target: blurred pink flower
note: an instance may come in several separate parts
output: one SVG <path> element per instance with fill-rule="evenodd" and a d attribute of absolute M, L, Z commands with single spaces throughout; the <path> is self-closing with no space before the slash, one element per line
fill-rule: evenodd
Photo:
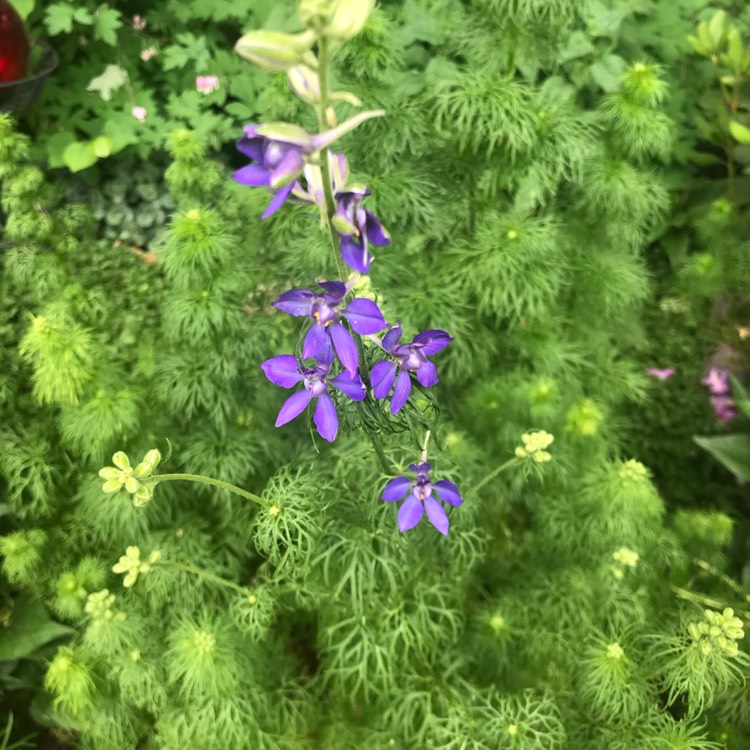
<path fill-rule="evenodd" d="M 723 396 L 729 393 L 730 388 L 729 381 L 729 373 L 725 370 L 713 367 L 711 367 L 708 374 L 700 381 L 702 385 L 706 386 L 714 396 Z"/>
<path fill-rule="evenodd" d="M 137 31 L 144 31 L 147 26 L 147 21 L 139 15 L 134 15 L 132 20 L 134 29 Z"/>
<path fill-rule="evenodd" d="M 196 79 L 196 87 L 199 92 L 206 94 L 210 93 L 219 88 L 219 76 L 211 75 L 209 76 L 198 76 Z"/>
<path fill-rule="evenodd" d="M 150 47 L 141 51 L 140 56 L 141 60 L 145 62 L 153 58 L 158 54 L 158 50 L 154 47 Z"/>
<path fill-rule="evenodd" d="M 723 395 L 716 396 L 711 396 L 710 401 L 717 418 L 723 421 L 729 421 L 734 418 L 737 414 L 735 407 L 735 403 L 731 397 Z"/>
<path fill-rule="evenodd" d="M 142 123 L 145 122 L 147 115 L 147 111 L 145 107 L 139 106 L 134 106 L 131 111 L 131 115 L 137 120 Z"/>
<path fill-rule="evenodd" d="M 676 374 L 676 370 L 673 368 L 651 368 L 646 370 L 646 374 L 652 377 L 654 377 L 660 380 L 666 380 L 670 378 Z"/>

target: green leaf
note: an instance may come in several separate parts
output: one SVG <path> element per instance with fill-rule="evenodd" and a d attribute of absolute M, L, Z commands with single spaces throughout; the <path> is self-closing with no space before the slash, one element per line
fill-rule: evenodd
<path fill-rule="evenodd" d="M 110 64 L 105 68 L 104 72 L 90 81 L 87 87 L 87 91 L 98 91 L 103 101 L 110 101 L 112 97 L 112 92 L 122 87 L 128 80 L 128 74 L 126 70 L 118 65 Z"/>
<path fill-rule="evenodd" d="M 77 8 L 74 13 L 74 20 L 79 23 L 85 25 L 91 25 L 94 21 L 94 17 L 87 8 Z"/>
<path fill-rule="evenodd" d="M 75 7 L 66 3 L 56 3 L 47 9 L 44 22 L 50 35 L 53 36 L 62 33 L 70 33 L 73 29 L 73 21 L 75 13 Z"/>
<path fill-rule="evenodd" d="M 35 7 L 35 0 L 13 0 L 12 5 L 24 21 L 26 20 Z"/>
<path fill-rule="evenodd" d="M 112 154 L 117 153 L 129 145 L 137 143 L 138 139 L 135 122 L 132 117 L 123 113 L 112 113 L 108 118 L 103 127 L 103 133 L 111 139 L 112 143 Z"/>
<path fill-rule="evenodd" d="M 616 55 L 609 55 L 601 60 L 594 63 L 590 68 L 590 72 L 592 77 L 601 88 L 607 93 L 612 93 L 620 89 L 622 76 L 627 68 L 627 63 L 620 57 Z"/>
<path fill-rule="evenodd" d="M 589 37 L 583 31 L 577 30 L 571 34 L 565 47 L 558 55 L 557 60 L 559 65 L 571 60 L 583 57 L 593 52 L 595 48 Z"/>
<path fill-rule="evenodd" d="M 64 153 L 66 148 L 75 141 L 75 137 L 73 133 L 69 131 L 58 132 L 48 138 L 46 143 L 49 167 L 56 168 L 61 167 L 65 165 L 64 158 Z"/>
<path fill-rule="evenodd" d="M 29 595 L 23 594 L 15 603 L 12 613 L 11 625 L 3 631 L 3 636 L 0 640 L 0 661 L 13 660 L 29 656 L 40 647 L 52 641 L 75 634 L 74 629 L 52 620 L 49 616 L 45 607 L 41 602 L 33 600 Z"/>
<path fill-rule="evenodd" d="M 114 9 L 103 6 L 98 11 L 95 18 L 94 35 L 95 39 L 100 40 L 111 46 L 117 45 L 117 31 L 122 25 L 118 12 Z"/>
<path fill-rule="evenodd" d="M 107 158 L 112 152 L 112 140 L 106 136 L 101 136 L 92 141 L 91 147 L 97 158 Z"/>
<path fill-rule="evenodd" d="M 706 450 L 739 479 L 743 481 L 750 481 L 750 435 L 738 434 L 732 435 L 709 437 L 693 437 L 694 442 Z"/>
<path fill-rule="evenodd" d="M 745 145 L 750 145 L 750 128 L 747 127 L 736 121 L 730 121 L 729 125 L 729 129 L 732 136 L 738 143 Z"/>
<path fill-rule="evenodd" d="M 93 165 L 98 159 L 93 147 L 92 142 L 73 142 L 66 147 L 63 153 L 63 163 L 73 172 L 81 171 Z"/>

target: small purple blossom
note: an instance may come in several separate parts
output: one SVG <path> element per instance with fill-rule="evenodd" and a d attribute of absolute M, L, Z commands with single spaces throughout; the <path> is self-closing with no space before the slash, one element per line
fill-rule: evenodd
<path fill-rule="evenodd" d="M 722 395 L 710 396 L 710 402 L 714 410 L 715 416 L 722 421 L 730 421 L 737 416 L 736 405 L 734 401 L 730 396 Z"/>
<path fill-rule="evenodd" d="M 379 399 L 386 398 L 393 387 L 393 395 L 391 401 L 391 411 L 395 415 L 403 408 L 411 392 L 412 385 L 409 373 L 414 372 L 419 383 L 426 388 L 431 387 L 438 383 L 438 377 L 435 365 L 426 358 L 446 348 L 453 339 L 447 332 L 440 330 L 428 330 L 418 334 L 410 344 L 400 344 L 402 329 L 400 323 L 388 330 L 381 343 L 383 349 L 394 357 L 395 361 L 383 360 L 375 364 L 371 373 L 371 381 L 374 398 Z"/>
<path fill-rule="evenodd" d="M 450 523 L 446 512 L 441 502 L 454 506 L 461 506 L 463 500 L 456 485 L 449 481 L 443 480 L 431 483 L 429 479 L 430 464 L 426 462 L 411 464 L 408 469 L 416 473 L 416 481 L 403 476 L 392 479 L 386 484 L 381 496 L 384 501 L 392 502 L 405 499 L 398 511 L 398 527 L 402 533 L 416 526 L 422 518 L 425 512 L 431 524 L 443 535 L 448 535 Z"/>
<path fill-rule="evenodd" d="M 651 368 L 646 370 L 646 374 L 650 376 L 658 379 L 663 381 L 668 379 L 672 377 L 676 374 L 676 370 L 673 368 Z"/>
<path fill-rule="evenodd" d="M 719 368 L 711 367 L 707 375 L 700 381 L 702 385 L 706 386 L 713 396 L 723 396 L 728 394 L 730 389 L 729 376 L 728 372 Z"/>
<path fill-rule="evenodd" d="M 371 192 L 368 188 L 360 186 L 350 186 L 336 193 L 337 209 L 333 219 L 333 224 L 340 237 L 340 247 L 342 258 L 348 266 L 361 273 L 368 273 L 372 260 L 369 250 L 369 245 L 384 246 L 390 244 L 390 238 L 380 221 L 373 213 L 362 207 L 362 200 Z"/>
<path fill-rule="evenodd" d="M 340 316 L 346 318 L 354 331 L 360 335 L 371 335 L 384 329 L 388 325 L 376 303 L 371 300 L 359 297 L 352 299 L 343 310 L 338 310 L 353 283 L 345 284 L 339 281 L 324 281 L 317 284 L 323 292 L 318 292 L 308 289 L 292 289 L 282 294 L 271 305 L 295 317 L 307 317 L 314 322 L 304 340 L 302 355 L 303 359 L 312 358 L 321 361 L 331 361 L 330 353 L 333 348 L 350 376 L 354 376 L 359 365 L 359 359 L 357 345 L 349 332 L 340 320 Z"/>
<path fill-rule="evenodd" d="M 264 373 L 271 382 L 285 388 L 291 388 L 301 382 L 305 385 L 303 390 L 298 391 L 286 400 L 279 411 L 275 425 L 279 427 L 289 422 L 301 414 L 313 399 L 317 399 L 314 415 L 314 421 L 319 434 L 327 441 L 333 442 L 338 432 L 338 418 L 336 410 L 328 391 L 330 385 L 354 401 L 362 401 L 365 397 L 365 387 L 358 373 L 351 377 L 346 371 L 334 377 L 330 377 L 331 362 L 317 362 L 314 368 L 301 367 L 294 355 L 279 355 L 260 364 Z"/>

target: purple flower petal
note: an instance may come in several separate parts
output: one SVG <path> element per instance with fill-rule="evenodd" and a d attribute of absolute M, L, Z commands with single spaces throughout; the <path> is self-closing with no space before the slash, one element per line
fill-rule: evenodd
<path fill-rule="evenodd" d="M 422 517 L 424 512 L 423 505 L 416 495 L 412 492 L 407 497 L 399 509 L 397 519 L 399 529 L 402 533 L 412 528 L 418 524 Z"/>
<path fill-rule="evenodd" d="M 392 327 L 385 335 L 381 343 L 385 350 L 391 352 L 394 346 L 400 341 L 402 334 L 402 328 L 400 323 Z"/>
<path fill-rule="evenodd" d="M 369 273 L 372 258 L 367 251 L 364 243 L 358 242 L 352 237 L 341 236 L 341 255 L 343 260 L 349 267 L 358 272 L 364 274 Z"/>
<path fill-rule="evenodd" d="M 454 506 L 458 506 L 463 504 L 463 500 L 457 487 L 455 484 L 447 480 L 441 480 L 436 482 L 432 483 L 433 490 L 438 493 L 439 498 L 444 502 Z"/>
<path fill-rule="evenodd" d="M 368 242 L 377 246 L 384 246 L 390 244 L 390 237 L 383 227 L 380 221 L 373 213 L 365 209 L 365 225 L 364 229 Z"/>
<path fill-rule="evenodd" d="M 729 381 L 729 376 L 728 371 L 713 367 L 709 371 L 708 375 L 701 380 L 701 384 L 707 386 L 712 394 L 716 396 L 724 395 L 729 393 L 730 386 Z"/>
<path fill-rule="evenodd" d="M 261 216 L 262 220 L 268 218 L 280 208 L 289 196 L 292 191 L 295 183 L 291 182 L 276 193 L 266 209 Z"/>
<path fill-rule="evenodd" d="M 316 296 L 313 291 L 306 289 L 292 289 L 278 296 L 278 298 L 270 305 L 288 314 L 296 317 L 307 316 L 311 316 L 313 300 Z"/>
<path fill-rule="evenodd" d="M 398 376 L 391 401 L 391 411 L 394 416 L 402 409 L 409 397 L 412 387 L 410 377 L 408 371 L 401 369 Z"/>
<path fill-rule="evenodd" d="M 254 132 L 238 140 L 236 146 L 238 150 L 252 160 L 259 162 L 263 162 L 263 147 L 265 140 L 255 136 Z M 246 126 L 246 134 L 249 127 L 254 129 L 254 126 Z"/>
<path fill-rule="evenodd" d="M 270 183 L 270 174 L 268 170 L 259 164 L 251 164 L 240 169 L 233 173 L 232 179 L 241 184 L 252 187 L 268 186 Z"/>
<path fill-rule="evenodd" d="M 439 382 L 436 367 L 432 362 L 426 361 L 422 363 L 420 368 L 415 372 L 417 379 L 422 386 L 426 388 L 432 387 Z"/>
<path fill-rule="evenodd" d="M 332 352 L 332 348 L 328 331 L 326 326 L 315 324 L 310 329 L 307 334 L 303 343 L 302 355 L 303 359 L 314 358 L 318 361 L 323 362 L 329 362 L 332 360 L 327 358 Z"/>
<path fill-rule="evenodd" d="M 382 500 L 389 502 L 397 501 L 402 499 L 413 484 L 412 481 L 405 477 L 396 477 L 387 483 L 381 495 Z"/>
<path fill-rule="evenodd" d="M 370 378 L 374 398 L 379 399 L 387 397 L 393 387 L 396 371 L 396 364 L 390 361 L 382 360 L 375 364 L 372 369 Z"/>
<path fill-rule="evenodd" d="M 347 291 L 346 284 L 340 281 L 322 281 L 317 283 L 326 293 L 328 297 L 327 303 L 332 306 L 339 304 L 346 294 Z"/>
<path fill-rule="evenodd" d="M 270 176 L 270 186 L 274 189 L 280 188 L 295 180 L 304 167 L 304 160 L 300 151 L 296 149 L 289 149 L 272 172 Z"/>
<path fill-rule="evenodd" d="M 316 408 L 314 414 L 314 421 L 321 437 L 330 442 L 334 442 L 338 429 L 338 419 L 335 407 L 330 397 L 326 392 L 319 396 Z"/>
<path fill-rule="evenodd" d="M 280 410 L 276 421 L 275 426 L 279 427 L 287 423 L 295 418 L 302 413 L 310 402 L 312 397 L 306 388 L 294 394 L 285 401 Z"/>
<path fill-rule="evenodd" d="M 328 326 L 335 350 L 341 363 L 350 375 L 355 375 L 359 363 L 357 345 L 349 332 L 344 325 L 337 321 Z"/>
<path fill-rule="evenodd" d="M 354 298 L 341 313 L 343 314 L 351 324 L 354 331 L 360 335 L 368 335 L 376 333 L 388 326 L 378 306 L 374 301 L 364 298 Z"/>
<path fill-rule="evenodd" d="M 442 534 L 447 536 L 449 531 L 450 522 L 445 510 L 441 504 L 433 497 L 431 496 L 425 499 L 425 508 L 428 518 L 434 527 Z"/>
<path fill-rule="evenodd" d="M 351 376 L 344 371 L 329 381 L 332 386 L 340 391 L 354 401 L 361 401 L 365 398 L 366 390 L 365 386 L 359 374 Z"/>
<path fill-rule="evenodd" d="M 304 377 L 299 371 L 299 366 L 296 357 L 289 355 L 279 355 L 261 363 L 261 367 L 268 380 L 275 384 L 285 388 L 290 388 L 302 381 Z"/>
<path fill-rule="evenodd" d="M 422 345 L 422 351 L 425 355 L 430 356 L 435 354 L 449 345 L 454 340 L 447 332 L 440 330 L 427 330 L 415 336 L 413 342 Z"/>

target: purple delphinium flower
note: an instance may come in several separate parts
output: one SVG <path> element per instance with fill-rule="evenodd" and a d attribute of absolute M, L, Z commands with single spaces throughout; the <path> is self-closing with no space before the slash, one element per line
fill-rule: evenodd
<path fill-rule="evenodd" d="M 390 238 L 380 221 L 373 213 L 361 207 L 363 198 L 371 192 L 368 188 L 360 186 L 349 186 L 342 191 L 336 193 L 337 209 L 333 219 L 333 225 L 340 237 L 340 247 L 342 258 L 348 266 L 361 273 L 368 273 L 372 260 L 369 250 L 369 245 L 384 246 L 390 244 Z"/>
<path fill-rule="evenodd" d="M 651 368 L 646 370 L 646 374 L 650 376 L 658 379 L 663 381 L 668 379 L 672 377 L 676 374 L 676 370 L 673 368 Z"/>
<path fill-rule="evenodd" d="M 352 285 L 337 281 L 324 281 L 317 284 L 323 291 L 319 293 L 309 289 L 292 289 L 282 294 L 271 305 L 295 317 L 307 316 L 314 322 L 303 343 L 302 357 L 328 361 L 328 352 L 334 348 L 343 366 L 353 376 L 356 372 L 359 362 L 357 346 L 350 333 L 340 321 L 339 316 L 345 317 L 358 335 L 369 335 L 381 331 L 388 325 L 376 303 L 371 300 L 359 297 L 352 299 L 343 310 L 337 310 Z"/>
<path fill-rule="evenodd" d="M 394 357 L 395 361 L 384 360 L 379 362 L 372 368 L 371 381 L 374 397 L 378 399 L 386 398 L 393 388 L 393 396 L 391 400 L 391 411 L 395 416 L 406 403 L 411 392 L 411 381 L 408 373 L 413 371 L 422 387 L 431 387 L 438 383 L 438 375 L 434 364 L 427 359 L 449 345 L 453 339 L 447 332 L 440 330 L 428 330 L 418 334 L 410 344 L 399 344 L 402 334 L 401 324 L 397 324 L 388 331 L 381 342 L 383 349 Z"/>
<path fill-rule="evenodd" d="M 416 481 L 405 477 L 398 477 L 391 480 L 386 484 L 381 496 L 384 501 L 391 502 L 400 500 L 407 496 L 398 511 L 398 527 L 402 533 L 417 525 L 425 513 L 433 526 L 443 535 L 448 535 L 450 523 L 446 512 L 440 501 L 455 506 L 461 506 L 463 500 L 456 485 L 449 481 L 443 480 L 431 483 L 429 479 L 430 464 L 426 462 L 411 464 L 408 469 L 416 473 Z"/>
<path fill-rule="evenodd" d="M 304 382 L 304 389 L 297 392 L 287 399 L 280 409 L 275 425 L 279 427 L 299 416 L 313 399 L 318 398 L 314 414 L 314 421 L 319 434 L 329 442 L 334 442 L 338 429 L 338 418 L 334 404 L 328 392 L 328 387 L 332 386 L 354 401 L 362 401 L 365 397 L 365 386 L 358 374 L 351 376 L 345 372 L 331 378 L 330 373 L 331 361 L 316 362 L 316 366 L 311 368 L 301 367 L 296 358 L 291 355 L 279 355 L 260 364 L 264 373 L 271 382 L 285 388 L 291 388 L 300 382 Z"/>
<path fill-rule="evenodd" d="M 288 198 L 294 187 L 296 179 L 304 170 L 306 156 L 316 150 L 311 137 L 302 129 L 294 126 L 276 127 L 259 125 L 247 125 L 244 129 L 245 136 L 237 142 L 237 149 L 255 162 L 236 171 L 232 176 L 235 181 L 251 187 L 267 187 L 275 195 L 261 217 L 266 218 L 276 212 Z"/>
<path fill-rule="evenodd" d="M 729 377 L 729 373 L 725 370 L 713 367 L 711 367 L 707 375 L 700 381 L 702 385 L 706 386 L 714 396 L 723 396 L 729 393 L 730 388 Z"/>

